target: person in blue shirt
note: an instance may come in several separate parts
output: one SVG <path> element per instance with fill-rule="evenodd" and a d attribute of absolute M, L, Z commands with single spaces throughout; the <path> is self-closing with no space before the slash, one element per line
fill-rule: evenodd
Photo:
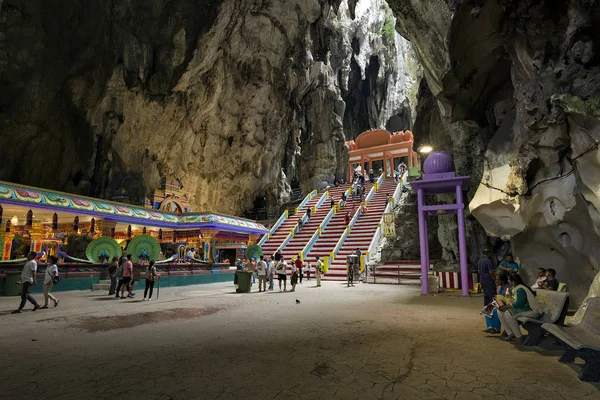
<path fill-rule="evenodd" d="M 518 273 L 519 269 L 519 265 L 514 261 L 513 256 L 513 255 L 509 253 L 505 256 L 503 261 L 499 264 L 497 271 L 498 274 L 502 273 L 507 274 L 514 274 Z"/>

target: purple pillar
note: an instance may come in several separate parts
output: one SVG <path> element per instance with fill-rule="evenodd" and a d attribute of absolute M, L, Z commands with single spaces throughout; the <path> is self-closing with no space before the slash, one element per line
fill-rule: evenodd
<path fill-rule="evenodd" d="M 459 250 L 461 281 L 462 296 L 468 296 L 468 272 L 467 265 L 466 242 L 464 214 L 464 208 L 462 188 L 462 185 L 456 185 L 456 195 L 458 208 L 457 215 Z"/>
<path fill-rule="evenodd" d="M 427 223 L 423 209 L 424 205 L 424 193 L 422 188 L 419 188 L 417 192 L 418 202 L 418 216 L 419 224 L 420 246 L 421 269 L 422 273 L 421 279 L 422 281 L 422 294 L 428 294 L 429 290 L 428 283 L 428 273 L 429 265 L 428 242 Z"/>

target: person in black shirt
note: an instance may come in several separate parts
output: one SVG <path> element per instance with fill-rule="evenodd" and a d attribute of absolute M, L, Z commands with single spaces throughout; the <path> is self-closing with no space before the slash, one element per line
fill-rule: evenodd
<path fill-rule="evenodd" d="M 556 271 L 550 268 L 546 270 L 546 274 L 547 278 L 545 281 L 541 282 L 540 288 L 543 289 L 548 290 L 557 291 L 559 284 L 559 282 L 555 279 Z"/>

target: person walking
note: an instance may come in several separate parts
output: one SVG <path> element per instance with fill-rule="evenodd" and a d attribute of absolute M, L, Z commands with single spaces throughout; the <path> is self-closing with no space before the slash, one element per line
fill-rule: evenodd
<path fill-rule="evenodd" d="M 57 267 L 58 259 L 56 256 L 53 255 L 48 257 L 48 265 L 45 272 L 44 283 L 44 298 L 45 302 L 41 309 L 48 309 L 48 300 L 51 299 L 54 303 L 54 307 L 58 307 L 59 300 L 50 293 L 53 286 L 56 278 L 59 272 Z"/>
<path fill-rule="evenodd" d="M 112 261 L 108 269 L 110 280 L 109 296 L 110 295 L 114 295 L 115 293 L 116 288 L 117 284 L 117 278 L 116 274 L 118 267 L 118 259 L 117 257 L 113 257 Z"/>
<path fill-rule="evenodd" d="M 151 260 L 146 271 L 146 280 L 145 285 L 144 296 L 143 300 L 146 301 L 146 300 L 151 301 L 153 290 L 155 283 L 158 278 L 158 273 L 157 273 L 154 260 Z"/>
<path fill-rule="evenodd" d="M 330 202 L 331 208 L 332 210 L 335 206 L 335 201 L 334 196 L 331 196 Z"/>
<path fill-rule="evenodd" d="M 267 267 L 266 263 L 264 260 L 264 256 L 262 255 L 261 254 L 259 262 L 257 264 L 258 281 L 259 291 L 260 292 L 266 291 L 266 285 Z"/>
<path fill-rule="evenodd" d="M 124 283 L 123 276 L 123 266 L 126 261 L 126 257 L 122 257 L 119 262 L 119 265 L 115 274 L 116 280 L 117 278 L 118 283 L 115 294 L 115 298 L 120 298 L 120 293 Z"/>
<path fill-rule="evenodd" d="M 292 288 L 290 292 L 295 292 L 295 290 L 298 280 L 298 271 L 297 264 L 294 262 L 293 261 L 291 268 L 291 282 Z M 298 257 L 297 261 L 299 259 Z"/>
<path fill-rule="evenodd" d="M 133 298 L 132 291 L 133 270 L 132 255 L 128 253 L 127 260 L 123 265 L 123 270 L 122 274 L 123 278 L 123 284 L 121 288 L 121 294 L 120 298 L 124 299 L 126 298 L 124 294 L 125 288 L 128 290 L 127 298 Z"/>
<path fill-rule="evenodd" d="M 300 257 L 298 256 L 295 261 L 296 271 L 297 269 L 298 276 L 300 279 L 300 284 L 302 281 L 302 269 L 303 263 Z"/>
<path fill-rule="evenodd" d="M 323 271 L 323 264 L 321 260 L 320 261 L 319 256 L 317 256 L 316 259 L 316 263 L 315 272 L 317 283 L 316 287 L 321 287 L 321 275 Z"/>
<path fill-rule="evenodd" d="M 33 312 L 40 308 L 39 304 L 29 293 L 30 286 L 36 286 L 36 280 L 37 264 L 35 260 L 37 253 L 35 252 L 30 252 L 27 257 L 27 261 L 24 266 L 22 271 L 21 278 L 22 287 L 21 290 L 21 300 L 20 305 L 18 309 L 12 312 L 14 314 L 21 313 L 25 305 L 26 301 L 30 302 L 34 305 Z"/>

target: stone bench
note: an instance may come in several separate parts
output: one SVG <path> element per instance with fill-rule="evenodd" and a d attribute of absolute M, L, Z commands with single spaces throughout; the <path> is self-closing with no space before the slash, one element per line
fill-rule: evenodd
<path fill-rule="evenodd" d="M 551 334 L 565 345 L 565 353 L 559 358 L 559 362 L 564 363 L 573 363 L 575 356 L 582 358 L 586 363 L 581 374 L 579 375 L 579 379 L 583 381 L 596 381 L 600 380 L 600 298 L 595 297 L 588 300 L 588 306 L 581 322 L 577 326 L 569 327 L 559 326 L 555 324 L 547 323 L 543 324 L 542 328 Z"/>
<path fill-rule="evenodd" d="M 526 317 L 516 317 L 517 321 L 522 324 L 524 328 L 528 331 L 528 335 L 523 344 L 527 346 L 536 346 L 543 334 L 542 324 L 547 323 L 552 324 L 563 325 L 569 305 L 569 293 L 544 290 L 536 290 L 536 299 L 543 313 L 539 319 L 535 319 Z"/>

